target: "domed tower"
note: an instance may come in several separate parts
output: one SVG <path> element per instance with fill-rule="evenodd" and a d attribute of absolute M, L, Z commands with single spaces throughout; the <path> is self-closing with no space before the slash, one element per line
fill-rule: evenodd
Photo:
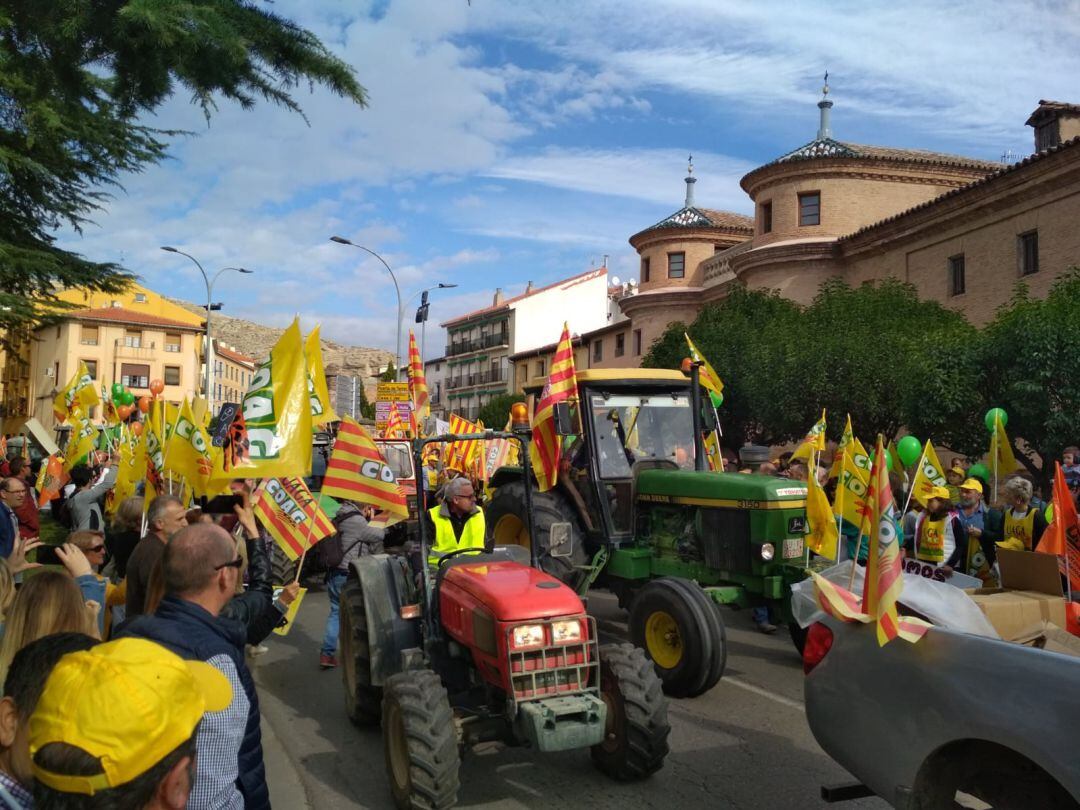
<path fill-rule="evenodd" d="M 746 241 L 753 235 L 753 219 L 741 214 L 698 207 L 695 202 L 692 155 L 689 160 L 684 206 L 670 216 L 630 237 L 629 242 L 640 255 L 640 282 L 636 294 L 620 299 L 620 308 L 633 322 L 635 346 L 642 346 L 643 353 L 671 322 L 680 320 L 688 323 L 694 319 L 701 305 L 704 280 L 702 264 L 719 252 Z"/>

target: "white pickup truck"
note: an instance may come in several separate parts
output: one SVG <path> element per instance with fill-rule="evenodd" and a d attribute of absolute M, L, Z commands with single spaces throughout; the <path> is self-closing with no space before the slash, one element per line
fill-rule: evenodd
<path fill-rule="evenodd" d="M 1080 807 L 1080 657 L 935 627 L 916 645 L 896 640 L 879 649 L 873 624 L 844 623 L 823 615 L 809 627 L 804 654 L 806 716 L 820 746 L 858 779 L 867 790 L 838 791 L 837 798 L 853 798 L 873 794 L 904 810 L 986 806 L 1027 810 Z M 986 803 L 956 804 L 958 792 Z"/>

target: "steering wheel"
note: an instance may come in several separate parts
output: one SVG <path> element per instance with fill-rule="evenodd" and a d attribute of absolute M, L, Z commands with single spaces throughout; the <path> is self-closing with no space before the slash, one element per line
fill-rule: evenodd
<path fill-rule="evenodd" d="M 467 553 L 484 553 L 488 551 L 486 547 L 469 547 L 456 549 L 441 556 L 438 561 L 437 567 L 441 569 L 448 560 Z"/>

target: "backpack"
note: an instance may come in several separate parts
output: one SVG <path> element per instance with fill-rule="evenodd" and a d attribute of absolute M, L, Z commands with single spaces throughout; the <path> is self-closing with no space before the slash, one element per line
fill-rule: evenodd
<path fill-rule="evenodd" d="M 68 498 L 62 498 L 54 502 L 52 512 L 54 520 L 61 526 L 71 531 L 72 527 L 72 518 L 69 507 Z"/>
<path fill-rule="evenodd" d="M 327 571 L 333 571 L 341 567 L 346 554 L 362 541 L 358 540 L 344 548 L 340 531 L 339 531 L 317 544 L 316 549 L 320 563 L 325 566 Z M 332 522 L 336 527 L 340 527 L 340 525 L 351 517 L 358 515 L 354 512 L 346 515 L 339 521 L 336 515 Z"/>

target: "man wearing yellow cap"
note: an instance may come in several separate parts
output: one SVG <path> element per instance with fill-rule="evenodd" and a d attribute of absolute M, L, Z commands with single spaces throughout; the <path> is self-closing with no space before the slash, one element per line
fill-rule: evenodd
<path fill-rule="evenodd" d="M 992 549 L 994 536 L 989 511 L 983 501 L 983 485 L 977 478 L 967 478 L 959 486 L 959 506 L 957 516 L 967 532 L 968 540 L 968 555 L 966 560 L 965 573 L 980 578 L 985 582 L 989 581 L 994 557 Z"/>
<path fill-rule="evenodd" d="M 918 560 L 938 566 L 947 577 L 957 568 L 964 570 L 967 559 L 967 533 L 956 512 L 952 510 L 952 501 L 948 488 L 936 485 L 929 494 L 925 511 L 917 519 L 915 531 L 915 556 Z"/>
<path fill-rule="evenodd" d="M 50 674 L 30 721 L 29 738 L 35 786 L 35 807 L 44 810 L 88 810 L 118 807 L 181 810 L 186 807 L 192 783 L 197 731 L 204 713 L 224 710 L 232 700 L 232 690 L 225 676 L 207 663 L 185 660 L 149 640 L 125 638 L 64 656 Z"/>

